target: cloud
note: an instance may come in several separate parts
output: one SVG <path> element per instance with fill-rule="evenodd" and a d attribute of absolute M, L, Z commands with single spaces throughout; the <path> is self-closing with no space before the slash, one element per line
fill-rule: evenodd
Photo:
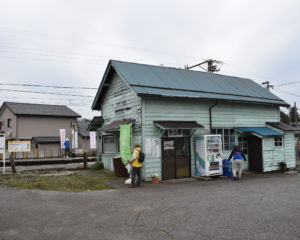
<path fill-rule="evenodd" d="M 37 1 L 0 1 L 0 63 L 4 66 L 0 68 L 0 77 L 1 81 L 51 84 L 98 87 L 107 63 L 109 59 L 114 59 L 169 66 L 182 67 L 186 64 L 192 65 L 210 57 L 225 62 L 220 73 L 251 78 L 259 83 L 268 80 L 275 84 L 299 80 L 300 71 L 297 65 L 300 56 L 298 46 L 300 35 L 298 10 L 300 6 L 299 1 L 220 1 L 169 1 L 163 0 L 141 1 L 134 0 L 88 1 Z M 274 92 L 290 103 L 296 100 L 300 104 L 299 98 L 279 91 Z M 91 116 L 90 105 L 77 111 L 84 116 Z M 295 91 L 295 85 L 283 87 L 287 91 Z M 69 102 L 62 99 L 62 103 L 69 104 Z"/>

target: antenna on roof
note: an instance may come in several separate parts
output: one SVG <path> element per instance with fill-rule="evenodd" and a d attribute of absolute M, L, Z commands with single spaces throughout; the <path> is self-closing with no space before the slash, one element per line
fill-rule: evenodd
<path fill-rule="evenodd" d="M 217 60 L 209 59 L 207 60 L 205 60 L 205 61 L 195 65 L 191 66 L 185 65 L 185 69 L 191 69 L 195 67 L 199 67 L 198 66 L 204 70 L 210 73 L 219 72 L 220 70 L 220 66 L 218 69 L 218 65 L 222 65 L 224 63 L 222 62 Z M 207 68 L 201 66 L 204 64 L 207 64 Z"/>
<path fill-rule="evenodd" d="M 267 81 L 265 82 L 263 82 L 262 85 L 264 85 L 270 92 L 270 88 L 273 89 L 274 89 L 274 86 L 269 83 L 271 82 Z"/>

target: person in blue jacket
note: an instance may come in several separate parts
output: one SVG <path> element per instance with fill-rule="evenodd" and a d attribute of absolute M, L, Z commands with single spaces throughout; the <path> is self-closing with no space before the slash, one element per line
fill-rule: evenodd
<path fill-rule="evenodd" d="M 239 147 L 240 146 L 234 146 L 234 147 L 228 159 L 230 160 L 233 156 L 232 170 L 233 174 L 233 180 L 240 180 L 242 175 L 243 167 L 243 160 L 246 161 L 246 158 L 244 154 Z M 238 175 L 237 177 L 237 173 L 238 171 Z"/>
<path fill-rule="evenodd" d="M 65 153 L 65 158 L 69 158 L 70 156 L 70 142 L 68 138 L 67 137 L 64 143 Z"/>

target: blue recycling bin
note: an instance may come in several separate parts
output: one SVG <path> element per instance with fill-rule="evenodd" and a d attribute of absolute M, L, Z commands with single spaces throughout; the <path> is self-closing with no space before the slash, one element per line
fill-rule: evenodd
<path fill-rule="evenodd" d="M 227 176 L 227 178 L 232 178 L 232 165 L 231 161 L 227 159 L 223 159 L 222 164 L 223 162 L 223 175 Z"/>

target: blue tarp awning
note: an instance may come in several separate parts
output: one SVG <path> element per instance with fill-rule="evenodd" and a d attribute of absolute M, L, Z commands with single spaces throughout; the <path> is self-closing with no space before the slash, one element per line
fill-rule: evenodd
<path fill-rule="evenodd" d="M 240 132 L 251 133 L 259 134 L 257 135 L 264 136 L 281 136 L 284 134 L 280 133 L 282 132 L 276 131 L 267 127 L 238 127 L 234 129 Z"/>

